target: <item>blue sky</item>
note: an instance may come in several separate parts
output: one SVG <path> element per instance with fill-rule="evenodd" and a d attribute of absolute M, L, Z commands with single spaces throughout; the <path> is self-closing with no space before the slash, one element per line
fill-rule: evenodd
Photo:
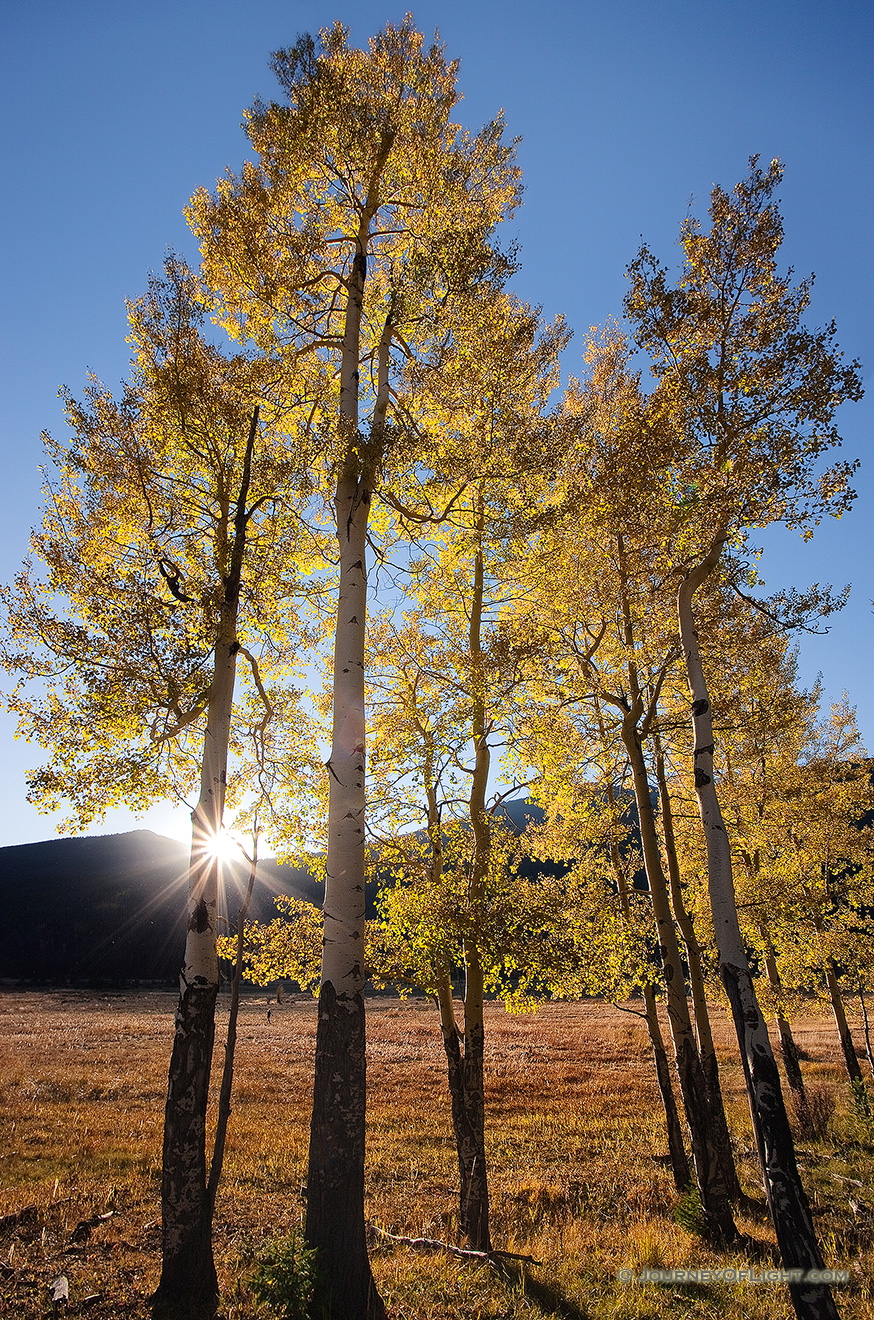
<path fill-rule="evenodd" d="M 515 289 L 550 315 L 563 311 L 578 334 L 565 357 L 566 370 L 576 370 L 585 330 L 621 313 L 625 268 L 643 239 L 667 262 L 675 260 L 678 226 L 691 202 L 703 216 L 713 182 L 734 186 L 752 153 L 784 160 L 785 261 L 800 275 L 816 272 L 811 321 L 835 319 L 846 354 L 860 359 L 869 389 L 874 352 L 871 246 L 874 12 L 868 4 L 794 0 L 628 0 L 619 4 L 451 0 L 412 6 L 415 21 L 428 35 L 437 27 L 451 57 L 461 59 L 459 120 L 474 129 L 504 107 L 510 134 L 519 136 L 527 200 L 512 225 L 523 262 Z M 39 516 L 41 430 L 63 431 L 57 391 L 63 384 L 80 393 L 88 369 L 115 386 L 127 367 L 125 298 L 138 295 L 169 245 L 196 256 L 181 210 L 192 192 L 242 161 L 248 146 L 239 124 L 254 96 L 275 94 L 268 53 L 340 18 L 357 44 L 404 12 L 401 6 L 314 0 L 143 0 L 35 0 L 29 5 L 3 5 L 0 34 L 0 150 L 5 200 L 0 216 L 3 274 L 0 289 L 0 579 L 12 577 Z M 789 533 L 770 533 L 761 567 L 769 588 L 812 581 L 853 582 L 851 603 L 827 636 L 802 640 L 802 677 L 809 682 L 821 671 L 830 700 L 849 690 L 870 747 L 874 744 L 874 700 L 868 675 L 874 644 L 872 546 L 874 487 L 870 461 L 874 397 L 841 416 L 846 455 L 861 458 L 857 508 L 840 523 L 821 528 L 808 546 Z M 55 824 L 25 804 L 24 772 L 39 751 L 13 742 L 13 723 L 0 721 L 0 845 L 50 837 Z M 157 807 L 144 822 L 166 833 L 184 834 L 185 815 Z M 136 824 L 127 813 L 113 813 L 102 828 L 114 832 Z"/>

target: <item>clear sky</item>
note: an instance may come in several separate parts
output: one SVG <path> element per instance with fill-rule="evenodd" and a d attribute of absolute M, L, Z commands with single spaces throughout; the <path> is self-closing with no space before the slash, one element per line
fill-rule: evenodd
<path fill-rule="evenodd" d="M 512 226 L 524 262 L 515 289 L 550 315 L 562 310 L 578 333 L 566 356 L 566 370 L 576 370 L 585 331 L 621 313 L 625 268 L 644 238 L 663 261 L 674 261 L 678 228 L 690 202 L 704 216 L 713 182 L 729 188 L 743 176 L 750 154 L 784 160 L 785 260 L 801 275 L 816 272 L 811 322 L 835 319 L 846 354 L 861 359 L 868 389 L 874 357 L 872 247 L 874 120 L 874 9 L 862 0 L 626 0 L 621 4 L 572 0 L 430 0 L 413 6 L 414 19 L 428 35 L 437 27 L 450 56 L 461 60 L 459 120 L 474 129 L 504 107 L 510 134 L 519 136 L 527 199 Z M 238 166 L 248 150 L 240 120 L 255 95 L 275 95 L 268 53 L 340 18 L 358 44 L 404 10 L 368 0 L 147 0 L 136 4 L 107 0 L 6 0 L 0 7 L 0 149 L 2 160 L 0 331 L 0 580 L 12 577 L 39 517 L 41 430 L 63 431 L 57 391 L 63 384 L 80 393 L 88 370 L 116 386 L 127 368 L 125 298 L 138 295 L 170 244 L 196 258 L 181 210 L 195 188 Z M 874 744 L 874 699 L 871 692 L 874 486 L 870 461 L 874 395 L 841 416 L 846 455 L 861 458 L 856 510 L 805 545 L 788 532 L 769 535 L 762 567 L 768 588 L 814 581 L 853 582 L 851 603 L 826 636 L 802 640 L 802 677 L 809 682 L 821 671 L 830 700 L 849 690 L 871 749 Z M 26 805 L 24 773 L 40 750 L 14 742 L 12 721 L 0 722 L 0 845 L 52 837 L 55 823 Z M 159 807 L 144 822 L 163 833 L 185 834 L 186 814 Z M 116 832 L 137 824 L 127 813 L 113 813 L 102 829 Z"/>

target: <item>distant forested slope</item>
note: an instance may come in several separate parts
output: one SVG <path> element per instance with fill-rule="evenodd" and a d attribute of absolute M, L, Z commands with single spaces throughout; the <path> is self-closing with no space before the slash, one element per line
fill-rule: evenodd
<path fill-rule="evenodd" d="M 189 851 L 185 845 L 144 830 L 111 836 L 71 838 L 0 848 L 0 979 L 102 984 L 129 981 L 171 981 L 178 977 L 184 949 L 185 877 Z M 323 888 L 312 873 L 268 861 L 260 863 L 251 914 L 260 921 L 273 916 L 272 898 L 275 893 L 292 894 L 321 905 Z M 247 872 L 240 865 L 227 886 L 227 903 L 233 918 L 237 905 L 233 880 L 242 885 Z"/>

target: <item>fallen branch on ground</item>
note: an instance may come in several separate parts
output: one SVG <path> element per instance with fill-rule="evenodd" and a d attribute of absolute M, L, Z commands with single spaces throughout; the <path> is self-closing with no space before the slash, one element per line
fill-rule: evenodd
<path fill-rule="evenodd" d="M 503 1250 L 482 1251 L 456 1247 L 440 1240 L 421 1237 L 414 1238 L 392 1234 L 371 1223 L 370 1230 L 381 1239 L 422 1250 L 438 1250 L 459 1258 L 478 1260 L 489 1262 L 501 1259 L 511 1259 L 539 1265 L 540 1261 L 531 1256 Z"/>

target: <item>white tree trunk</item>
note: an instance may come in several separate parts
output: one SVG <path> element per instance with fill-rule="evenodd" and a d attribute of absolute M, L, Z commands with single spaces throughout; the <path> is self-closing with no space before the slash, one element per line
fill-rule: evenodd
<path fill-rule="evenodd" d="M 173 1314 L 173 1307 L 184 1301 L 192 1318 L 211 1314 L 218 1291 L 211 1239 L 211 1212 L 206 1173 L 206 1118 L 215 1029 L 215 1006 L 218 989 L 217 916 L 219 863 L 214 846 L 222 822 L 237 653 L 236 602 L 223 614 L 221 635 L 215 650 L 215 668 L 210 693 L 198 803 L 192 815 L 192 844 L 190 857 L 186 942 L 169 1075 L 164 1128 L 162 1195 L 162 1277 L 156 1299 L 156 1315 Z"/>
<path fill-rule="evenodd" d="M 707 849 L 709 889 L 721 977 L 731 1005 L 747 1087 L 750 1110 L 763 1172 L 765 1189 L 784 1267 L 789 1270 L 820 1270 L 824 1266 L 813 1228 L 808 1201 L 799 1177 L 792 1138 L 765 1019 L 760 1011 L 738 920 L 730 848 L 715 787 L 713 762 L 714 742 L 709 698 L 703 670 L 693 608 L 694 594 L 717 565 L 725 538 L 719 535 L 704 560 L 683 579 L 678 595 L 679 631 L 686 664 L 694 737 L 694 769 L 695 787 Z M 788 1285 L 798 1320 L 837 1320 L 838 1314 L 829 1286 L 817 1283 L 796 1282 Z"/>
<path fill-rule="evenodd" d="M 215 1031 L 215 1008 L 218 989 L 217 914 L 220 865 L 216 846 L 223 820 L 237 657 L 240 649 L 237 630 L 240 591 L 249 517 L 247 506 L 259 409 L 254 407 L 246 445 L 236 507 L 230 559 L 223 577 L 202 760 L 199 800 L 192 815 L 192 842 L 188 876 L 187 933 L 165 1110 L 162 1185 L 162 1275 L 154 1300 L 154 1316 L 173 1316 L 182 1308 L 192 1320 L 213 1315 L 218 1291 L 212 1247 L 212 1201 L 207 1184 L 205 1142 L 209 1087 Z"/>
<path fill-rule="evenodd" d="M 329 798 L 323 949 L 307 1184 L 306 1242 L 318 1252 L 319 1269 L 327 1283 L 331 1320 L 380 1320 L 386 1312 L 375 1288 L 367 1254 L 364 1212 L 364 1167 L 366 1078 L 364 986 L 365 848 L 365 753 L 364 655 L 366 614 L 366 539 L 371 493 L 369 468 L 358 427 L 360 329 L 367 267 L 366 254 L 371 212 L 363 215 L 349 281 L 341 364 L 339 430 L 347 451 L 336 487 L 335 507 L 340 573 L 334 656 L 332 746 L 328 762 Z M 369 445 L 375 447 L 387 404 L 389 323 L 380 357 L 380 389 Z"/>

